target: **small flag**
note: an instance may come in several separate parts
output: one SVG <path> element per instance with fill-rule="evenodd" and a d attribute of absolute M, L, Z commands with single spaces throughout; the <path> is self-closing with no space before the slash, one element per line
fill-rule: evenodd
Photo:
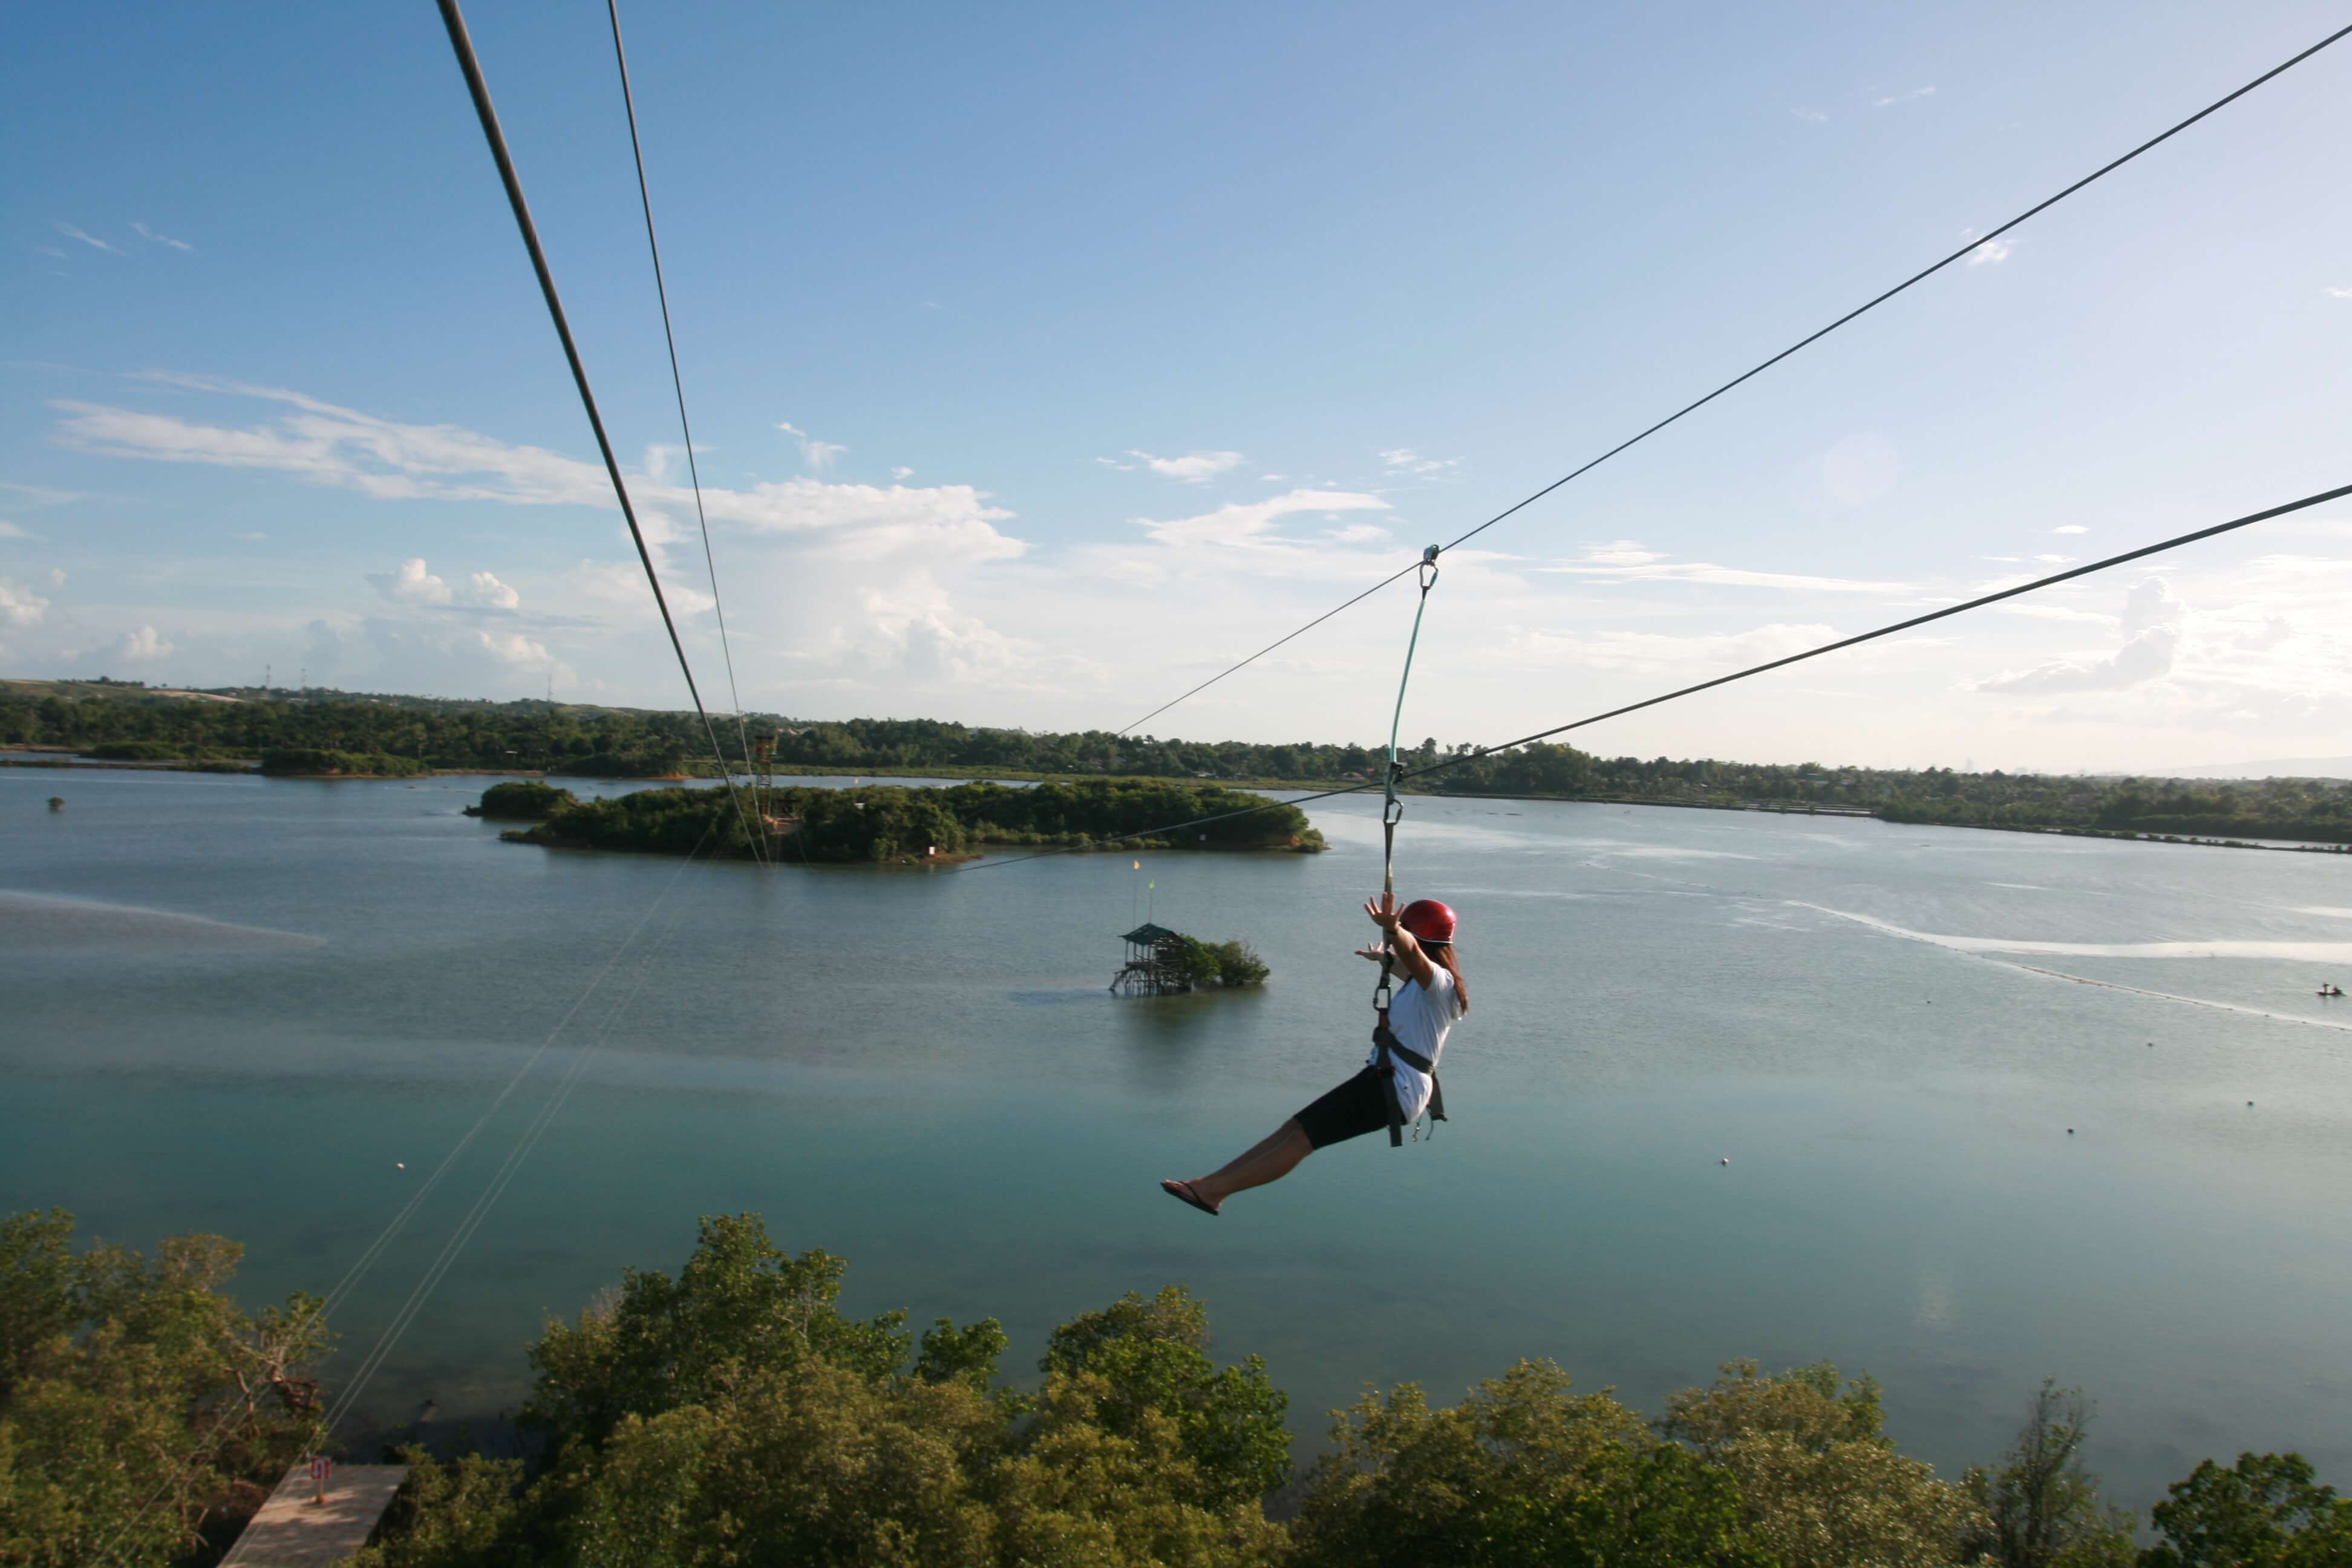
<path fill-rule="evenodd" d="M 1132 869 L 1140 870 L 1140 866 L 1139 859 L 1132 862 Z"/>

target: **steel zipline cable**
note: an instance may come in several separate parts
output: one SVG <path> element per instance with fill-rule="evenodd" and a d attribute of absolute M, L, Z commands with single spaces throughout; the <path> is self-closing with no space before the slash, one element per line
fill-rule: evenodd
<path fill-rule="evenodd" d="M 2347 25 L 1984 234 L 1974 236 L 1963 246 L 1486 520 L 1437 549 L 1440 553 L 1457 547 L 1886 302 L 2126 164 L 2352 34 L 2352 25 Z M 1351 598 L 1147 713 L 1116 732 L 1122 737 L 1149 721 L 1256 662 L 1260 658 L 1416 570 L 1418 562 L 1402 567 Z"/>
<path fill-rule="evenodd" d="M 611 979 L 716 830 L 716 818 L 697 844 L 542 1039 L 411 1196 L 377 1234 L 334 1287 L 310 1309 L 310 1321 L 327 1318 L 344 1301 L 596 993 Z M 97 1562 L 119 1563 L 119 1548 L 192 1467 L 209 1459 L 226 1430 L 245 1410 L 234 1402 L 227 1404 L 201 1440 L 176 1464 L 103 1548 Z M 363 1361 L 363 1372 L 320 1417 L 320 1446 L 340 1413 L 388 1352 L 424 1302 L 415 1291 Z M 681 916 L 673 915 L 626 994 L 618 1001 L 599 1033 L 598 1044 L 637 994 Z M 479 1198 L 460 1226 L 464 1237 L 454 1237 L 425 1271 L 435 1284 L 478 1226 L 488 1205 Z M 566 1100 L 594 1045 L 584 1047 L 559 1083 L 558 1094 Z M 534 1146 L 552 1115 L 544 1105 L 526 1128 L 524 1138 Z M 501 1194 L 520 1160 L 511 1152 L 492 1181 Z M 297 1322 L 298 1333 L 309 1324 Z"/>
<path fill-rule="evenodd" d="M 755 858 L 761 858 L 761 835 L 751 821 L 701 697 L 589 382 L 477 58 L 457 0 L 438 0 L 439 10 L 535 273 L 611 482 L 688 688 Z"/>
<path fill-rule="evenodd" d="M 751 756 L 731 655 L 719 585 L 703 500 L 662 267 L 617 8 L 617 0 L 607 0 L 619 79 L 629 130 L 646 233 L 683 439 L 714 604 L 714 609 L 741 748 L 748 767 Z"/>
<path fill-rule="evenodd" d="M 1491 755 L 1959 615 L 2306 509 L 2352 496 L 2350 483 L 1988 594 L 1858 634 L 1514 739 L 1470 750 L 1422 767 L 1405 770 L 1395 775 L 1402 781 L 1422 778 Z M 1383 788 L 1382 780 L 1368 782 L 1096 840 L 1092 844 L 955 868 L 951 874 L 989 869 L 1170 833 L 1258 814 L 1268 810 Z"/>

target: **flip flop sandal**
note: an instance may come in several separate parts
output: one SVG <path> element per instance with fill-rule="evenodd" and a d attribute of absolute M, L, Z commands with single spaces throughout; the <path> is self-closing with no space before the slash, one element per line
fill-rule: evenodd
<path fill-rule="evenodd" d="M 1206 1214 L 1215 1216 L 1220 1211 L 1200 1199 L 1192 1189 L 1190 1184 L 1174 1180 L 1164 1180 L 1161 1184 L 1162 1190 Z"/>

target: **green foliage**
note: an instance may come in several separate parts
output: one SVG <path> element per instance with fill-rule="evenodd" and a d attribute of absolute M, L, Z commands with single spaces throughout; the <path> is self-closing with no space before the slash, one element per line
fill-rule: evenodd
<path fill-rule="evenodd" d="M 772 1245 L 755 1215 L 705 1220 L 697 1249 L 677 1278 L 637 1272 L 572 1326 L 551 1323 L 532 1358 L 540 1374 L 526 1420 L 549 1437 L 548 1463 L 528 1483 L 514 1467 L 470 1459 L 450 1467 L 412 1453 L 415 1474 L 386 1541 L 356 1560 L 362 1568 L 504 1568 L 514 1565 L 806 1563 L 1139 1568 L 1273 1568 L 1284 1533 L 1264 1519 L 1258 1497 L 1287 1474 L 1282 1400 L 1255 1362 L 1220 1371 L 1207 1361 L 1205 1310 L 1178 1289 L 1118 1302 L 1056 1332 L 1044 1392 L 1022 1400 L 991 1387 L 1006 1340 L 996 1322 L 934 1325 L 913 1357 L 899 1313 L 858 1322 L 836 1310 L 843 1265 L 819 1251 L 793 1257 Z"/>
<path fill-rule="evenodd" d="M 2352 784 L 2328 780 L 2186 781 L 1767 764 L 1695 759 L 1600 757 L 1546 742 L 1475 757 L 1468 742 L 1445 749 L 1430 737 L 1402 758 L 1412 768 L 1449 765 L 1405 787 L 1454 795 L 1537 795 L 1685 804 L 1838 807 L 1907 823 L 2352 843 Z M 443 768 L 530 768 L 579 774 L 642 778 L 718 772 L 695 714 L 312 691 L 298 699 L 249 691 L 230 703 L 162 698 L 133 683 L 80 682 L 0 688 L 0 739 L 24 744 L 166 743 L 178 755 L 247 756 L 293 747 L 404 756 Z M 1377 783 L 1386 763 L 1382 750 L 1357 745 L 1191 742 L 1094 732 L 1041 733 L 916 720 L 860 720 L 779 726 L 774 716 L 757 716 L 749 732 L 772 738 L 781 770 L 1119 776 L 1166 781 L 1295 781 L 1304 784 Z M 1000 823 L 990 842 L 1020 842 L 1017 833 L 1106 835 L 1086 823 L 1061 827 Z M 892 855 L 921 855 L 923 844 L 905 833 L 872 836 L 851 859 L 868 858 L 872 838 L 887 837 Z M 721 736 L 730 765 L 749 766 L 737 737 Z M 1146 829 L 1181 816 L 1153 813 L 1118 831 Z"/>
<path fill-rule="evenodd" d="M 1902 1457 L 1884 1433 L 1877 1385 L 1866 1377 L 1840 1387 L 1836 1368 L 1826 1363 L 1770 1376 L 1760 1375 L 1754 1362 L 1727 1363 L 1714 1385 L 1673 1395 L 1660 1429 L 1735 1478 L 1748 1532 L 1781 1568 L 1935 1568 L 1958 1561 L 1963 1541 L 1981 1534 L 1985 1523 L 1964 1491 L 1937 1479 L 1928 1465 Z"/>
<path fill-rule="evenodd" d="M 260 770 L 263 773 L 304 776 L 416 776 L 430 771 L 427 764 L 416 759 L 380 752 L 362 752 L 320 748 L 271 748 L 261 752 Z"/>
<path fill-rule="evenodd" d="M 538 827 L 504 834 L 509 839 L 562 847 L 688 855 L 698 851 L 719 858 L 750 858 L 753 844 L 735 804 L 724 788 L 681 786 L 573 801 L 552 812 Z"/>
<path fill-rule="evenodd" d="M 1218 967 L 1217 976 L 1222 984 L 1230 987 L 1259 984 L 1270 975 L 1270 968 L 1250 944 L 1239 938 L 1213 945 L 1211 950 L 1216 957 Z"/>
<path fill-rule="evenodd" d="M 1995 1468 L 1972 1468 L 1962 1481 L 1984 1524 L 1969 1543 L 1970 1555 L 1982 1554 L 2001 1568 L 2131 1568 L 2136 1561 L 2129 1517 L 2100 1505 L 2095 1479 L 2083 1469 L 2082 1456 L 2092 1408 L 2079 1390 L 2060 1388 L 2047 1378 L 2030 1400 L 2027 1416 L 2011 1449 Z"/>
<path fill-rule="evenodd" d="M 173 741 L 132 741 L 104 742 L 88 747 L 86 755 L 100 760 L 142 761 L 161 761 L 211 758 L 218 754 L 213 748 Z"/>
<path fill-rule="evenodd" d="M 1334 1449 L 1311 1472 L 1296 1532 L 1298 1568 L 1415 1568 L 1434 1563 L 1482 1568 L 1770 1568 L 1744 1523 L 1738 1489 L 1729 1474 L 1654 1436 L 1639 1415 L 1604 1393 L 1573 1397 L 1569 1378 L 1549 1362 L 1522 1362 L 1503 1376 L 1481 1384 L 1456 1408 L 1432 1412 L 1416 1384 L 1402 1384 L 1384 1397 L 1368 1393 L 1333 1428 Z"/>
<path fill-rule="evenodd" d="M 347 1561 L 346 1568 L 522 1568 L 534 1560 L 524 1542 L 533 1517 L 524 1500 L 524 1464 L 468 1455 L 444 1466 L 423 1448 L 411 1447 L 398 1454 L 410 1474 L 382 1523 L 380 1533 L 389 1544 L 368 1548 Z"/>
<path fill-rule="evenodd" d="M 561 1443 L 601 1444 L 625 1417 L 650 1418 L 685 1405 L 709 1403 L 730 1381 L 749 1372 L 790 1369 L 817 1358 L 865 1377 L 883 1377 L 904 1364 L 912 1343 L 900 1311 L 861 1321 L 845 1318 L 835 1307 L 845 1263 L 817 1250 L 793 1257 L 772 1245 L 758 1215 L 703 1218 L 697 1249 L 675 1280 L 657 1271 L 628 1271 L 616 1295 L 588 1309 L 572 1326 L 551 1321 L 530 1357 L 538 1378 L 521 1420 Z"/>
<path fill-rule="evenodd" d="M 668 748 L 658 752 L 597 752 L 550 762 L 549 772 L 575 776 L 635 778 L 664 778 L 686 776 L 692 771 L 684 752 Z"/>
<path fill-rule="evenodd" d="M 1186 1500 L 1213 1510 L 1253 1501 L 1288 1479 L 1287 1396 L 1273 1386 L 1258 1356 L 1220 1370 L 1207 1354 L 1207 1309 L 1181 1287 L 1171 1285 L 1148 1302 L 1132 1291 L 1103 1311 L 1086 1314 L 1055 1331 L 1039 1368 L 1054 1380 L 1086 1379 L 1094 1421 L 1118 1436 L 1141 1442 L 1163 1422 L 1193 1473 Z"/>
<path fill-rule="evenodd" d="M 467 815 L 493 819 L 543 820 L 560 811 L 575 807 L 581 803 L 572 792 L 535 780 L 502 782 L 487 789 L 477 805 L 467 808 Z"/>
<path fill-rule="evenodd" d="M 943 788 L 864 786 L 849 789 L 787 787 L 763 792 L 757 804 L 776 824 L 778 856 L 814 863 L 873 863 L 962 854 L 985 843 L 1083 845 L 1182 820 L 1261 807 L 1255 815 L 1208 825 L 1171 847 L 1220 849 L 1320 847 L 1321 840 L 1297 808 L 1220 787 L 1122 778 L 1014 789 L 986 783 Z M 518 837 L 556 846 L 688 853 L 711 833 L 708 852 L 739 858 L 753 852 L 736 799 L 724 788 L 681 786 L 582 800 L 532 783 L 500 784 L 485 793 L 480 816 L 501 792 L 545 790 L 557 798 L 541 826 Z M 1220 962 L 1213 956 L 1202 973 L 1213 978 Z M 754 805 L 747 793 L 740 797 L 744 814 Z"/>
<path fill-rule="evenodd" d="M 193 1236 L 166 1239 L 152 1260 L 102 1244 L 75 1254 L 70 1216 L 55 1210 L 0 1220 L 0 1562 L 64 1567 L 104 1559 L 128 1565 L 171 1563 L 198 1546 L 224 1518 L 249 1510 L 315 1434 L 318 1400 L 307 1369 L 328 1347 L 319 1300 L 299 1294 L 253 1318 L 226 1293 L 242 1249 L 218 1237 Z"/>
<path fill-rule="evenodd" d="M 2162 1541 L 2140 1554 L 2140 1568 L 2344 1568 L 2352 1563 L 2352 1502 L 2338 1499 L 2332 1488 L 2316 1484 L 2314 1468 L 2300 1454 L 2243 1454 L 2231 1468 L 2204 1460 L 2189 1478 L 2170 1487 L 2168 1499 L 2153 1508 L 2153 1522 Z"/>

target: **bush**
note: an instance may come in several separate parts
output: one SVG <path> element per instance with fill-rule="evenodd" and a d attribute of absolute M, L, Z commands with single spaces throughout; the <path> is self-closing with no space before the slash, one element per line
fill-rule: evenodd
<path fill-rule="evenodd" d="M 1238 938 L 1213 945 L 1213 950 L 1218 963 L 1218 980 L 1227 987 L 1253 985 L 1263 983 L 1270 973 L 1270 968 L 1250 944 Z"/>
<path fill-rule="evenodd" d="M 542 820 L 580 803 L 574 794 L 537 780 L 500 783 L 486 790 L 478 805 L 466 808 L 466 815 L 492 819 Z"/>

